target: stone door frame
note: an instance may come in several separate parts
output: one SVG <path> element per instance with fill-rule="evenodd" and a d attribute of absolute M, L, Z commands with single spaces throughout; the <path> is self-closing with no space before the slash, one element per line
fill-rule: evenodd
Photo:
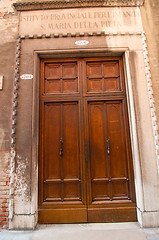
<path fill-rule="evenodd" d="M 43 39 L 36 38 L 35 41 L 39 42 L 38 50 L 33 38 L 29 39 L 26 37 L 22 37 L 17 41 L 19 56 L 16 57 L 19 62 L 16 67 L 17 77 L 14 82 L 21 87 L 16 89 L 14 97 L 16 98 L 17 91 L 20 96 L 26 87 L 24 82 L 18 80 L 18 70 L 22 74 L 26 72 L 34 75 L 33 83 L 27 83 L 30 91 L 32 91 L 32 94 L 30 98 L 32 105 L 30 109 L 31 129 L 31 134 L 29 137 L 32 143 L 29 143 L 30 151 L 30 159 L 28 163 L 29 165 L 31 182 L 29 200 L 26 204 L 23 200 L 24 196 L 20 193 L 18 196 L 18 182 L 22 179 L 18 179 L 18 173 L 15 168 L 15 164 L 18 155 L 15 151 L 16 149 L 12 148 L 12 152 L 11 165 L 14 169 L 13 174 L 11 177 L 12 187 L 12 191 L 16 195 L 10 194 L 10 206 L 9 210 L 10 212 L 9 229 L 34 229 L 38 221 L 38 203 L 37 205 L 38 197 L 38 144 L 39 122 L 39 98 L 40 58 L 57 58 L 79 56 L 89 56 L 93 57 L 98 56 L 123 56 L 124 63 L 125 77 L 127 95 L 128 111 L 132 149 L 134 169 L 135 183 L 137 208 L 138 220 L 140 225 L 143 225 L 144 200 L 143 191 L 143 185 L 141 163 L 141 158 L 145 158 L 144 157 L 139 149 L 139 142 L 141 142 L 140 135 L 137 124 L 138 121 L 136 112 L 138 111 L 135 105 L 139 99 L 134 99 L 134 95 L 138 98 L 138 95 L 135 95 L 134 90 L 134 80 L 137 81 L 140 77 L 139 75 L 145 76 L 145 69 L 142 67 L 142 73 L 138 72 L 133 73 L 133 63 L 142 59 L 141 66 L 145 68 L 143 54 L 141 33 L 139 34 L 123 34 L 122 37 L 125 42 L 123 47 L 116 46 L 116 42 L 119 45 L 118 41 L 119 35 L 99 36 L 87 36 L 85 39 L 92 42 L 89 48 L 72 47 L 71 49 L 66 47 L 67 43 L 72 44 L 79 39 L 79 37 L 71 38 L 68 37 L 59 39 L 55 38 Z M 135 50 L 131 49 L 134 38 L 138 39 L 138 56 L 134 55 Z M 16 115 L 17 123 L 16 128 L 18 129 L 19 124 L 22 123 L 23 116 Z M 64 45 L 60 48 L 54 45 L 58 40 L 63 41 Z M 19 130 L 14 141 L 15 146 L 19 144 L 17 140 L 15 140 L 22 136 Z M 32 61 L 28 67 L 25 62 L 26 57 Z M 97 40 L 101 40 L 102 45 L 100 48 Z M 149 129 L 151 122 L 149 118 L 147 124 Z M 22 110 L 19 106 L 16 111 L 22 112 Z M 110 46 L 109 41 L 112 41 L 114 46 Z M 144 77 L 144 87 L 146 83 L 146 79 Z M 153 142 L 153 134 L 151 131 L 151 137 Z M 154 149 L 153 147 L 152 155 L 154 156 Z M 44 43 L 49 44 L 46 48 Z M 134 66 L 134 69 L 137 70 L 137 66 Z M 150 116 L 150 110 L 148 104 L 149 114 Z M 18 47 L 21 43 L 22 48 Z M 22 103 L 24 100 L 21 95 Z M 50 46 L 54 46 L 52 50 Z M 144 93 L 147 94 L 147 93 L 144 89 Z M 12 180 L 14 177 L 16 181 Z M 145 149 L 143 146 L 143 152 Z"/>

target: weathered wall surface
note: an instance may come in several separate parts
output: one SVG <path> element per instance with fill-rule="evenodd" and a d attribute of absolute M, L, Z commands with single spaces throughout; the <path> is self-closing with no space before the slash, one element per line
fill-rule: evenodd
<path fill-rule="evenodd" d="M 12 114 L 13 85 L 14 77 L 15 62 L 16 40 L 18 32 L 18 15 L 13 12 L 11 5 L 13 1 L 11 0 L 0 0 L 0 51 L 1 55 L 0 64 L 0 75 L 4 76 L 3 88 L 0 92 L 0 101 L 1 105 L 0 110 L 0 228 L 7 228 L 8 224 L 8 220 L 9 194 L 9 186 L 10 164 L 10 160 L 11 138 Z"/>
<path fill-rule="evenodd" d="M 159 122 L 159 1 L 157 0 L 145 0 L 144 8 L 142 6 L 141 10 L 143 25 L 145 32 L 147 40 L 147 43 L 149 55 L 150 64 L 152 79 L 153 88 L 155 101 L 156 111 Z"/>
<path fill-rule="evenodd" d="M 159 1 L 157 0 L 145 0 L 145 4 L 144 5 L 141 9 L 142 19 L 144 30 L 146 35 L 146 39 L 148 52 L 150 68 L 151 75 L 152 85 L 154 96 L 156 112 L 156 113 L 158 125 L 159 128 Z M 158 177 L 157 179 L 152 181 L 153 177 L 153 172 L 150 173 L 152 174 L 147 174 L 147 169 L 143 174 L 143 179 L 145 179 L 144 187 L 145 201 L 144 205 L 146 210 L 149 211 L 150 207 L 152 204 L 151 200 L 152 194 L 152 189 L 155 188 L 157 193 L 159 189 L 159 184 Z M 149 224 L 145 217 L 145 225 L 149 226 L 151 225 Z M 158 211 L 156 207 L 153 210 L 157 212 Z M 154 159 L 151 159 L 151 163 L 153 163 Z M 154 166 L 156 165 L 157 168 L 157 161 Z M 158 226 L 158 223 L 156 223 L 156 226 Z M 151 151 L 151 149 L 148 150 Z"/>

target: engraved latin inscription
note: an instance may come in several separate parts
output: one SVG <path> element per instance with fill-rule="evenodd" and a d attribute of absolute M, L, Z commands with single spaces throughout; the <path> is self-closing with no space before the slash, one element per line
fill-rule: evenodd
<path fill-rule="evenodd" d="M 103 19 L 107 18 L 108 19 L 112 19 L 116 17 L 135 17 L 139 16 L 139 12 L 137 12 L 134 10 L 128 10 L 120 12 L 118 12 L 117 10 L 114 12 L 108 12 L 110 11 L 104 12 L 93 12 L 79 13 L 75 13 L 57 14 L 52 14 L 50 13 L 38 15 L 33 15 L 21 16 L 21 21 L 29 22 L 46 21 L 55 21 L 69 20 L 88 19 Z"/>
<path fill-rule="evenodd" d="M 107 8 L 103 8 L 81 9 L 71 9 L 51 10 L 27 12 L 21 12 L 20 25 L 20 34 L 35 34 L 58 33 L 72 33 L 80 31 L 84 32 L 95 31 L 109 31 L 107 32 L 116 31 L 140 31 L 142 28 L 139 9 L 137 8 L 126 8 L 128 7 L 120 8 L 116 8 L 111 7 Z"/>

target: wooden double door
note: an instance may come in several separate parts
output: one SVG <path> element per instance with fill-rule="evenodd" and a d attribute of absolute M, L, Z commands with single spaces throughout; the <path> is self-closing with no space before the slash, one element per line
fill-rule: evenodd
<path fill-rule="evenodd" d="M 39 163 L 39 223 L 69 223 L 92 222 L 107 222 L 136 221 L 136 211 L 132 160 L 127 109 L 125 87 L 122 58 L 117 57 L 113 58 L 81 58 L 41 60 L 40 106 Z"/>

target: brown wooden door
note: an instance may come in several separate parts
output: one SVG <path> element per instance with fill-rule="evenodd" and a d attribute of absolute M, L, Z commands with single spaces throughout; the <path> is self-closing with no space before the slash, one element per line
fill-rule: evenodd
<path fill-rule="evenodd" d="M 130 140 L 127 113 L 125 87 L 123 76 L 122 58 L 88 58 L 82 59 L 43 60 L 41 62 L 40 115 L 39 162 L 39 223 L 66 223 L 89 222 L 103 222 L 132 221 L 136 221 L 136 210 L 134 188 L 133 171 Z"/>

